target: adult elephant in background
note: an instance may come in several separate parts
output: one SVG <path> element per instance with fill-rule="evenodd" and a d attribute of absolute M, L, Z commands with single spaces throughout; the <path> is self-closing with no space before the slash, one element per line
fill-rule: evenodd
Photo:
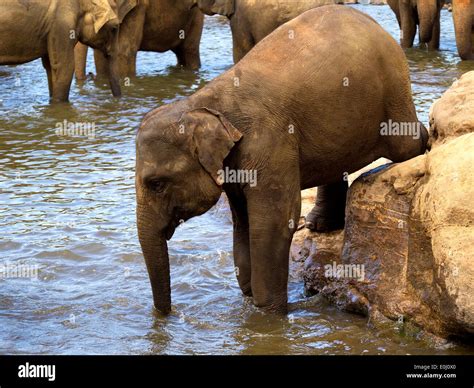
<path fill-rule="evenodd" d="M 189 69 L 196 69 L 200 67 L 200 43 L 203 29 L 204 15 L 194 4 L 193 0 L 138 0 L 138 5 L 124 20 L 120 27 L 119 40 L 120 51 L 119 56 L 119 73 L 121 77 L 136 76 L 136 60 L 138 51 L 166 52 L 170 50 L 175 53 L 179 65 Z M 76 78 L 85 79 L 87 48 L 79 45 L 76 49 Z M 97 76 L 102 77 L 107 76 L 106 59 L 101 52 L 97 50 L 94 52 Z"/>
<path fill-rule="evenodd" d="M 233 39 L 233 51 L 234 63 L 236 63 L 252 49 L 257 43 L 268 35 L 281 25 L 298 16 L 307 10 L 324 5 L 335 4 L 337 0 L 301 0 L 295 1 L 279 0 L 194 0 L 198 7 L 206 14 L 211 16 L 218 14 L 227 17 L 230 21 Z"/>
<path fill-rule="evenodd" d="M 104 65 L 107 69 L 113 96 L 120 96 L 121 92 L 118 74 L 118 34 L 119 26 L 125 17 L 136 5 L 136 0 L 78 0 L 56 1 L 52 0 L 34 1 L 24 1 L 0 0 L 0 65 L 13 65 L 25 63 L 41 58 L 48 77 L 49 94 L 51 102 L 63 102 L 68 101 L 71 83 L 74 73 L 74 46 L 79 41 L 100 51 L 104 58 Z"/>
<path fill-rule="evenodd" d="M 229 198 L 234 224 L 234 258 L 238 281 L 243 293 L 253 297 L 255 305 L 270 312 L 287 313 L 287 288 L 290 244 L 299 221 L 302 189 L 323 185 L 327 188 L 340 187 L 347 173 L 354 172 L 382 156 L 400 162 L 425 152 L 428 136 L 426 130 L 418 120 L 412 98 L 408 65 L 403 51 L 395 40 L 370 17 L 350 7 L 331 5 L 310 10 L 282 26 L 254 47 L 239 63 L 188 98 L 157 108 L 145 116 L 137 133 L 136 146 L 136 181 L 138 235 L 151 281 L 155 308 L 169 314 L 171 307 L 170 268 L 167 243 L 180 223 L 209 210 L 219 199 L 223 189 Z M 345 198 L 326 196 L 322 209 L 326 218 L 321 220 L 329 225 L 344 221 Z M 388 123 L 412 129 L 406 133 L 385 133 L 380 129 Z"/>
<path fill-rule="evenodd" d="M 444 0 L 386 0 L 395 14 L 401 30 L 400 42 L 402 47 L 409 48 L 413 46 L 415 36 L 418 28 L 420 44 L 427 44 L 429 50 L 439 50 L 440 36 L 440 13 L 444 4 Z"/>
<path fill-rule="evenodd" d="M 457 47 L 459 55 L 463 60 L 470 60 L 474 59 L 474 0 L 453 0 L 453 10 L 452 8 L 455 30 Z"/>

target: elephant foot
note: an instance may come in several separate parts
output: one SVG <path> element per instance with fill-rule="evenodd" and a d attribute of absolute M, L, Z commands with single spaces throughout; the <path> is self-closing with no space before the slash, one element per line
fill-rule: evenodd
<path fill-rule="evenodd" d="M 348 188 L 348 183 L 344 179 L 338 182 L 318 187 L 317 197 L 315 206 L 307 216 L 306 215 L 305 226 L 310 230 L 318 232 L 328 232 L 343 229 L 345 224 L 345 212 L 346 196 Z"/>
<path fill-rule="evenodd" d="M 336 217 L 332 214 L 324 214 L 327 213 L 323 211 L 316 205 L 312 210 L 306 217 L 305 226 L 312 231 L 321 233 L 325 233 L 337 230 L 343 229 L 345 224 L 345 220 L 344 215 Z"/>
<path fill-rule="evenodd" d="M 252 297 L 253 295 L 252 296 L 252 291 L 250 286 L 241 286 L 241 290 L 244 296 L 247 297 Z"/>
<path fill-rule="evenodd" d="M 257 308 L 266 314 L 273 315 L 284 315 L 288 314 L 288 305 L 285 301 L 285 303 L 283 303 L 268 305 L 263 306 L 256 303 L 254 303 Z"/>

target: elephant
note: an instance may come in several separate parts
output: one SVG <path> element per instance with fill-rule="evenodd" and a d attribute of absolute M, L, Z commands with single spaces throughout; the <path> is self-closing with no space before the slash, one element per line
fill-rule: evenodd
<path fill-rule="evenodd" d="M 401 47 L 375 20 L 360 11 L 341 5 L 329 5 L 308 11 L 282 26 L 260 42 L 237 64 L 189 97 L 159 107 L 146 114 L 137 130 L 135 176 L 138 236 L 149 275 L 155 308 L 165 315 L 171 312 L 170 265 L 167 244 L 178 225 L 209 210 L 225 191 L 229 201 L 233 218 L 234 259 L 238 282 L 244 295 L 251 296 L 255 305 L 266 312 L 284 314 L 288 311 L 287 290 L 290 245 L 299 220 L 301 208 L 301 190 L 321 185 L 326 193 L 345 184 L 344 177 L 381 157 L 401 162 L 426 152 L 428 138 L 427 130 L 418 120 L 412 97 L 407 60 Z M 326 221 L 330 222 L 332 217 L 344 217 L 345 198 L 326 196 L 324 205 L 328 211 Z M 386 124 L 403 125 L 411 131 L 382 131 Z"/>
<path fill-rule="evenodd" d="M 281 25 L 310 9 L 324 5 L 335 4 L 337 0 L 315 0 L 297 1 L 291 2 L 286 0 L 194 0 L 195 4 L 206 14 L 211 16 L 217 14 L 227 17 L 230 21 L 233 39 L 233 53 L 234 63 L 236 63 L 251 50 L 253 46 L 272 32 Z"/>
<path fill-rule="evenodd" d="M 67 102 L 69 98 L 70 87 L 74 73 L 74 47 L 78 41 L 95 48 L 102 52 L 106 61 L 111 89 L 114 96 L 119 97 L 121 92 L 117 69 L 118 63 L 118 29 L 125 16 L 136 7 L 136 0 L 75 0 L 55 1 L 51 0 L 33 1 L 0 0 L 0 65 L 14 65 L 26 63 L 40 58 L 47 73 L 50 98 L 50 102 Z"/>
<path fill-rule="evenodd" d="M 120 49 L 119 56 L 119 69 L 120 77 L 136 76 L 136 59 L 138 51 L 165 52 L 171 50 L 176 54 L 179 65 L 189 69 L 197 69 L 201 66 L 200 55 L 200 44 L 204 21 L 204 15 L 194 4 L 193 0 L 138 0 L 138 5 L 124 20 L 120 27 L 119 40 Z M 87 47 L 79 46 L 76 49 L 76 78 L 81 80 L 86 78 L 85 70 L 86 66 Z M 103 54 L 99 51 L 95 50 L 94 54 L 97 74 L 98 77 L 106 77 L 108 69 Z"/>
<path fill-rule="evenodd" d="M 422 44 L 427 44 L 429 50 L 438 50 L 440 41 L 440 12 L 444 4 L 444 0 L 387 0 L 390 7 L 395 14 L 401 31 L 401 35 L 400 42 L 402 47 L 407 48 L 412 48 L 418 25 L 419 33 L 419 42 Z"/>
<path fill-rule="evenodd" d="M 453 0 L 453 10 L 452 8 L 455 31 L 457 47 L 459 55 L 463 60 L 470 60 L 474 59 L 474 1 L 470 0 Z"/>

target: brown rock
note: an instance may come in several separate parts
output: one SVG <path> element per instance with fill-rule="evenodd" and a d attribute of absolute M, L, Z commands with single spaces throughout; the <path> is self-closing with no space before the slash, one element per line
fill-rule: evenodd
<path fill-rule="evenodd" d="M 472 132 L 474 127 L 474 71 L 467 72 L 449 88 L 432 106 L 430 110 L 430 134 L 433 147 L 445 143 L 451 139 Z"/>

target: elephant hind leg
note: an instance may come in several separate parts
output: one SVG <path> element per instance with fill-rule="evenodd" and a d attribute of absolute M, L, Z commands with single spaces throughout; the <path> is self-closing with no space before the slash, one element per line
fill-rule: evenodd
<path fill-rule="evenodd" d="M 348 182 L 343 179 L 341 181 L 334 183 L 318 187 L 317 197 L 315 206 L 307 216 L 305 226 L 312 231 L 323 232 L 327 232 L 344 228 L 345 222 L 345 212 L 346 198 L 348 187 Z"/>
<path fill-rule="evenodd" d="M 49 95 L 50 99 L 52 96 L 53 88 L 52 73 L 51 64 L 48 56 L 47 55 L 42 57 L 42 63 L 47 73 L 48 81 Z"/>
<path fill-rule="evenodd" d="M 402 162 L 422 154 L 430 148 L 429 143 L 429 137 L 428 132 L 425 127 L 417 118 L 415 113 L 412 115 L 389 115 L 387 120 L 381 125 L 380 133 L 385 150 L 383 154 L 392 161 L 397 163 Z"/>
<path fill-rule="evenodd" d="M 246 296 L 252 296 L 251 281 L 251 267 L 250 252 L 249 229 L 249 224 L 246 200 L 242 195 L 233 191 L 228 191 L 227 194 L 232 212 L 233 226 L 233 236 L 234 246 L 233 250 L 235 270 L 238 282 L 243 294 Z"/>
<path fill-rule="evenodd" d="M 432 32 L 432 37 L 429 43 L 428 44 L 428 49 L 431 50 L 437 50 L 439 49 L 440 41 L 440 10 L 438 10 L 438 12 L 435 20 L 434 20 Z"/>

